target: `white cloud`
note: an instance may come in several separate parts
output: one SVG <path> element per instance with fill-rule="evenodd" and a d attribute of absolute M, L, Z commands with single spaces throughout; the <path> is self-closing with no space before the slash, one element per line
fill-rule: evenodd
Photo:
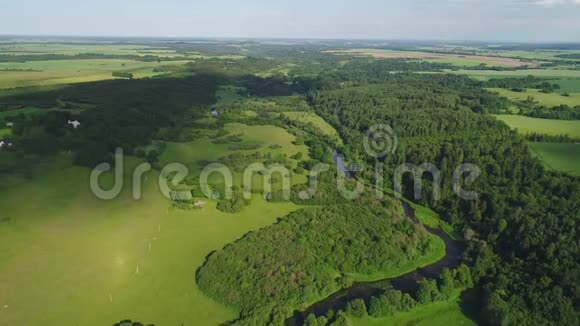
<path fill-rule="evenodd" d="M 532 0 L 531 2 L 536 5 L 542 6 L 545 7 L 550 8 L 561 5 L 572 4 L 580 5 L 580 0 Z"/>

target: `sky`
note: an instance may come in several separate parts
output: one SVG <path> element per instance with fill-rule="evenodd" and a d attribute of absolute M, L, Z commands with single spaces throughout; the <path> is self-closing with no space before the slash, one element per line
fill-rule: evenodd
<path fill-rule="evenodd" d="M 527 42 L 580 42 L 580 0 L 290 0 L 108 0 L 90 1 L 68 0 L 0 0 L 0 35 L 123 36 L 186 37 L 287 38 L 417 40 L 441 40 Z"/>

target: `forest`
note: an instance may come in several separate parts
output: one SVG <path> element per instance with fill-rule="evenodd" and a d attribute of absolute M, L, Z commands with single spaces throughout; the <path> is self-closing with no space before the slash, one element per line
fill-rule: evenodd
<path fill-rule="evenodd" d="M 372 167 L 376 162 L 375 158 L 366 156 L 361 143 L 364 131 L 377 121 L 386 122 L 395 129 L 399 138 L 399 150 L 383 162 L 393 170 L 403 162 L 420 163 L 432 162 L 439 167 L 444 178 L 441 201 L 436 201 L 429 192 L 417 201 L 436 210 L 440 216 L 460 230 L 473 229 L 478 240 L 469 242 L 467 261 L 471 264 L 474 281 L 485 293 L 482 302 L 482 317 L 491 324 L 549 324 L 556 320 L 561 324 L 575 324 L 579 294 L 576 279 L 578 272 L 578 238 L 577 234 L 579 193 L 578 178 L 546 171 L 538 160 L 532 156 L 523 140 L 501 123 L 486 115 L 486 111 L 502 103 L 470 80 L 452 76 L 430 76 L 397 74 L 384 79 L 381 84 L 310 93 L 309 99 L 317 113 L 335 126 L 345 141 L 344 153 L 351 162 L 363 162 Z M 453 194 L 450 180 L 453 169 L 465 161 L 481 166 L 481 175 L 472 186 L 479 194 L 476 201 L 464 201 Z M 359 177 L 372 181 L 372 175 L 362 173 Z M 407 178 L 406 189 L 412 189 L 412 180 Z M 412 192 L 408 191 L 404 195 L 414 201 Z M 385 180 L 392 180 L 392 173 Z"/>

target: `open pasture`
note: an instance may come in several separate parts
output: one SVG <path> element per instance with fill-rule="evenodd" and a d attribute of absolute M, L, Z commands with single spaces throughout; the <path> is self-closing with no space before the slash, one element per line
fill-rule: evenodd
<path fill-rule="evenodd" d="M 113 79 L 112 72 L 123 72 L 132 73 L 135 78 L 149 77 L 162 74 L 153 70 L 158 67 L 170 65 L 179 65 L 187 63 L 189 61 L 173 61 L 169 63 L 165 62 L 144 62 L 132 60 L 118 59 L 82 59 L 78 60 L 61 60 L 33 61 L 22 63 L 4 62 L 0 64 L 0 88 L 8 88 L 32 86 L 39 86 L 65 84 Z"/>
<path fill-rule="evenodd" d="M 471 326 L 477 324 L 466 316 L 461 307 L 461 296 L 458 294 L 449 300 L 432 303 L 417 307 L 408 312 L 399 313 L 391 317 L 376 319 L 377 318 L 368 317 L 361 319 L 355 319 L 351 321 L 354 326 L 383 326 L 388 325 L 393 326 L 414 325 L 418 326 L 445 325 Z"/>
<path fill-rule="evenodd" d="M 539 133 L 551 135 L 557 135 L 566 134 L 573 138 L 580 138 L 580 121 L 558 120 L 533 118 L 516 115 L 495 115 L 495 117 L 507 124 L 513 129 L 518 129 L 518 132 L 522 134 L 534 133 Z"/>
<path fill-rule="evenodd" d="M 580 93 L 580 78 L 576 79 L 562 79 L 556 80 L 551 82 L 557 83 L 560 87 L 560 89 L 555 91 L 562 93 Z"/>
<path fill-rule="evenodd" d="M 567 105 L 571 107 L 580 105 L 580 93 L 570 93 L 569 96 L 564 96 L 560 93 L 543 93 L 536 89 L 529 89 L 525 92 L 514 92 L 510 90 L 499 88 L 492 88 L 488 89 L 510 99 L 515 100 L 523 101 L 530 97 L 537 101 L 541 105 L 548 107 L 552 107 L 560 105 Z"/>
<path fill-rule="evenodd" d="M 305 123 L 310 123 L 316 127 L 322 133 L 327 136 L 334 137 L 339 137 L 337 131 L 329 124 L 323 119 L 314 112 L 308 112 L 295 111 L 291 112 L 284 112 L 283 114 L 288 118 L 292 120 L 296 120 Z"/>
<path fill-rule="evenodd" d="M 164 57 L 169 57 L 180 56 L 172 48 L 155 47 L 144 45 L 138 45 L 100 44 L 85 44 L 63 43 L 32 43 L 0 44 L 0 55 L 10 54 L 11 55 L 37 55 L 48 54 L 67 55 L 92 54 L 115 55 L 134 55 L 139 56 L 152 55 Z"/>
<path fill-rule="evenodd" d="M 575 175 L 580 176 L 580 144 L 574 143 L 529 143 L 530 146 L 534 154 L 535 154 L 551 169 L 572 174 Z"/>
<path fill-rule="evenodd" d="M 350 50 L 330 51 L 331 53 L 342 54 L 348 54 L 358 56 L 368 56 L 376 58 L 391 58 L 414 59 L 451 64 L 459 66 L 477 66 L 484 64 L 491 66 L 506 67 L 512 67 L 533 66 L 537 63 L 523 61 L 518 59 L 489 56 L 461 55 L 457 54 L 445 54 L 411 51 L 402 51 L 375 49 L 348 49 Z"/>
<path fill-rule="evenodd" d="M 198 289 L 194 281 L 196 269 L 203 264 L 208 254 L 239 238 L 249 231 L 269 225 L 298 207 L 291 203 L 270 204 L 259 198 L 253 199 L 251 204 L 235 215 L 219 212 L 214 201 L 208 200 L 205 209 L 188 211 L 174 210 L 157 189 L 157 173 L 151 172 L 144 177 L 143 200 L 133 201 L 131 191 L 131 171 L 138 161 L 130 159 L 125 162 L 125 189 L 119 198 L 109 201 L 102 201 L 91 194 L 88 187 L 89 169 L 71 167 L 45 172 L 40 178 L 9 188 L 0 189 L 0 267 L 2 274 L 0 282 L 0 325 L 49 325 L 66 324 L 103 326 L 128 318 L 158 325 L 218 325 L 236 317 L 238 313 L 211 300 Z M 112 175 L 106 174 L 104 187 L 111 184 Z"/>
<path fill-rule="evenodd" d="M 189 169 L 189 175 L 199 181 L 198 177 L 208 163 L 217 161 L 221 158 L 234 153 L 252 154 L 259 151 L 263 156 L 270 155 L 274 158 L 284 155 L 289 157 L 301 151 L 304 160 L 308 160 L 308 148 L 304 145 L 297 145 L 293 144 L 295 137 L 282 128 L 271 126 L 251 126 L 235 123 L 225 125 L 225 130 L 229 131 L 229 135 L 238 135 L 242 141 L 238 142 L 215 143 L 215 141 L 207 137 L 201 137 L 191 142 L 180 143 L 168 142 L 165 150 L 160 157 L 160 164 L 165 165 L 171 163 L 182 163 Z M 256 173 L 252 178 L 253 189 L 262 190 L 263 186 L 263 177 Z M 305 183 L 307 180 L 305 175 L 291 173 L 291 184 Z M 229 167 L 233 173 L 234 183 L 241 186 L 243 178 L 241 171 L 236 171 L 235 167 Z M 223 177 L 218 174 L 211 174 L 208 182 L 219 184 L 223 183 Z M 246 150 L 235 150 L 236 145 L 256 145 L 256 149 Z M 248 164 L 262 162 L 266 158 L 259 160 L 254 160 Z M 292 162 L 293 168 L 297 165 L 296 161 Z M 274 190 L 278 185 L 273 185 Z"/>
<path fill-rule="evenodd" d="M 454 71 L 448 69 L 447 73 L 463 74 L 475 79 L 482 80 L 488 80 L 492 78 L 522 77 L 528 76 L 530 75 L 541 78 L 557 79 L 564 78 L 580 78 L 580 70 L 551 69 L 529 69 L 510 71 L 481 70 L 465 70 L 462 69 Z"/>

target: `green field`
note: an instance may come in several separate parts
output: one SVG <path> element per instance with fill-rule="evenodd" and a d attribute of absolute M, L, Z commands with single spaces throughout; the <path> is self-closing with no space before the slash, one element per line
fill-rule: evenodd
<path fill-rule="evenodd" d="M 135 78 L 151 77 L 161 73 L 154 72 L 154 68 L 170 65 L 181 65 L 190 61 L 173 61 L 169 63 L 165 62 L 145 62 L 132 60 L 118 59 L 84 59 L 80 60 L 63 60 L 31 61 L 23 63 L 4 62 L 0 62 L 0 88 L 9 88 L 31 86 L 39 86 L 65 84 L 84 82 L 113 79 L 112 72 L 128 72 L 133 73 Z"/>
<path fill-rule="evenodd" d="M 529 143 L 530 146 L 534 154 L 535 154 L 543 160 L 547 167 L 555 170 L 569 173 L 575 175 L 580 176 L 580 144 L 574 143 Z"/>
<path fill-rule="evenodd" d="M 12 134 L 12 130 L 8 128 L 0 128 L 0 138 L 6 137 L 11 135 Z"/>
<path fill-rule="evenodd" d="M 560 87 L 560 89 L 556 92 L 563 93 L 565 92 L 570 93 L 580 93 L 580 79 L 561 79 L 555 81 Z"/>
<path fill-rule="evenodd" d="M 486 56 L 479 56 L 456 54 L 448 54 L 434 53 L 415 51 L 403 51 L 380 49 L 350 49 L 346 50 L 327 51 L 328 53 L 343 54 L 348 54 L 358 56 L 367 56 L 386 59 L 393 58 L 416 59 L 430 62 L 445 63 L 457 66 L 473 67 L 476 66 L 485 65 L 499 67 L 507 67 L 529 65 L 536 65 L 532 63 L 523 62 L 517 59 Z"/>
<path fill-rule="evenodd" d="M 277 218 L 297 209 L 292 203 L 270 204 L 258 198 L 252 200 L 252 204 L 236 215 L 222 213 L 215 209 L 215 202 L 210 201 L 204 210 L 183 211 L 170 209 L 169 202 L 157 192 L 157 177 L 155 173 L 149 174 L 144 184 L 144 196 L 142 201 L 134 201 L 126 190 L 120 198 L 107 202 L 95 198 L 88 190 L 88 170 L 81 168 L 67 168 L 49 173 L 39 179 L 8 189 L 0 190 L 0 266 L 3 275 L 0 281 L 0 305 L 4 307 L 0 315 L 0 325 L 57 325 L 65 321 L 80 325 L 110 325 L 122 319 L 131 318 L 158 325 L 204 324 L 216 325 L 238 316 L 236 312 L 228 309 L 209 299 L 198 290 L 194 281 L 195 270 L 203 263 L 207 254 L 237 239 L 247 232 L 274 223 Z M 132 176 L 126 172 L 125 178 L 128 183 Z"/>
<path fill-rule="evenodd" d="M 88 54 L 121 55 L 137 55 L 141 56 L 148 55 L 152 55 L 170 57 L 179 55 L 175 51 L 169 48 L 162 48 L 143 45 L 91 44 L 38 43 L 19 43 L 15 44 L 0 45 L 0 55 L 4 54 L 19 55 L 35 55 L 48 54 L 69 55 Z"/>
<path fill-rule="evenodd" d="M 287 117 L 292 120 L 296 120 L 305 123 L 311 123 L 325 135 L 332 137 L 339 137 L 337 131 L 329 124 L 323 119 L 314 112 L 284 112 L 283 114 Z"/>
<path fill-rule="evenodd" d="M 534 98 L 540 104 L 548 107 L 552 107 L 560 105 L 567 105 L 571 107 L 580 105 L 580 93 L 571 93 L 570 96 L 563 96 L 559 93 L 543 93 L 536 89 L 529 89 L 525 92 L 514 92 L 506 89 L 498 88 L 491 88 L 488 90 L 499 93 L 499 95 L 504 96 L 510 99 L 515 100 L 519 100 L 523 101 L 530 97 Z"/>
<path fill-rule="evenodd" d="M 466 326 L 476 325 L 476 323 L 467 317 L 462 311 L 460 304 L 461 299 L 459 293 L 451 299 L 446 301 L 437 302 L 420 306 L 408 312 L 396 314 L 395 316 L 379 319 L 368 317 L 361 319 L 352 319 L 353 326 L 400 326 L 407 325 L 420 326 L 422 325 L 429 326 L 433 325 Z"/>
<path fill-rule="evenodd" d="M 282 128 L 271 126 L 251 126 L 235 123 L 224 126 L 233 135 L 241 135 L 242 141 L 238 144 L 259 144 L 260 148 L 253 150 L 229 150 L 231 146 L 239 143 L 214 144 L 208 137 L 202 137 L 191 142 L 183 143 L 167 142 L 167 147 L 159 160 L 163 165 L 175 162 L 184 164 L 192 175 L 197 176 L 201 173 L 207 162 L 215 162 L 226 155 L 234 153 L 243 153 L 250 154 L 259 152 L 265 155 L 269 153 L 274 157 L 281 155 L 291 156 L 299 152 L 303 153 L 303 159 L 308 159 L 308 148 L 304 145 L 293 145 L 295 137 Z M 262 190 L 264 183 L 263 177 L 255 173 L 252 178 L 252 188 L 258 190 Z M 291 184 L 298 184 L 304 183 L 308 180 L 306 175 L 291 173 Z M 243 172 L 231 168 L 234 179 L 234 184 L 241 186 L 243 182 Z M 212 174 L 208 181 L 221 184 L 224 178 L 218 174 Z M 277 189 L 275 184 L 272 189 Z M 294 161 L 293 166 L 298 164 Z M 272 148 L 274 146 L 281 148 Z"/>
<path fill-rule="evenodd" d="M 566 134 L 573 138 L 580 138 L 580 121 L 562 120 L 542 119 L 516 115 L 496 115 L 494 116 L 508 125 L 513 129 L 518 129 L 519 132 L 523 134 L 534 133 L 532 132 L 552 135 L 557 135 Z"/>
<path fill-rule="evenodd" d="M 534 49 L 534 51 L 514 50 L 497 50 L 492 47 L 486 47 L 484 48 L 476 46 L 456 45 L 444 45 L 440 46 L 418 46 L 416 50 L 439 51 L 462 53 L 467 53 L 485 56 L 493 56 L 511 58 L 520 58 L 529 60 L 548 61 L 559 61 L 578 60 L 576 59 L 565 59 L 556 57 L 556 55 L 563 54 L 567 54 L 580 53 L 580 51 L 568 49 L 564 50 Z"/>
<path fill-rule="evenodd" d="M 549 69 L 523 69 L 525 70 L 507 71 L 481 70 L 468 70 L 446 71 L 452 73 L 468 75 L 470 77 L 480 80 L 487 80 L 491 78 L 521 77 L 523 77 L 530 75 L 540 77 L 556 79 L 563 78 L 580 78 L 580 70 L 571 70 Z"/>

